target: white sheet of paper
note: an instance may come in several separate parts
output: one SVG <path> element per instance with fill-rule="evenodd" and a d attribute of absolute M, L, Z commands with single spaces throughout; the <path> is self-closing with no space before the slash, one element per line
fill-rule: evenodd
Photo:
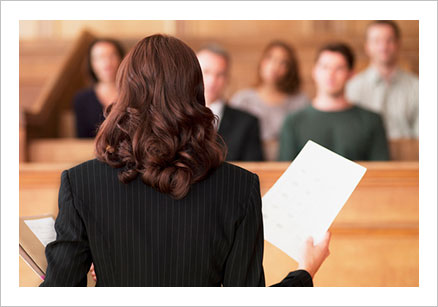
<path fill-rule="evenodd" d="M 25 220 L 24 222 L 31 230 L 41 242 L 44 246 L 45 248 L 48 243 L 49 243 L 55 240 L 56 238 L 56 234 L 54 226 L 55 221 L 52 217 L 48 217 L 46 218 L 35 219 Z"/>
<path fill-rule="evenodd" d="M 307 237 L 312 236 L 315 244 L 321 241 L 333 221 L 365 173 L 365 168 L 309 140 L 299 154 L 269 191 L 263 197 L 262 206 L 264 225 L 264 233 L 265 239 L 283 251 L 298 262 Z"/>

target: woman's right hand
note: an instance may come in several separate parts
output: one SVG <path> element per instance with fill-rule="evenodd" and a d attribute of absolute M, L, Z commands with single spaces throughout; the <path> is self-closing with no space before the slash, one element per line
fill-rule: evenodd
<path fill-rule="evenodd" d="M 96 283 L 97 279 L 94 267 L 94 263 L 92 263 L 89 271 L 90 271 L 91 274 L 94 281 L 95 281 Z"/>
<path fill-rule="evenodd" d="M 328 256 L 330 254 L 329 249 L 329 245 L 331 234 L 327 232 L 323 240 L 318 244 L 314 246 L 313 238 L 309 237 L 306 242 L 303 251 L 299 264 L 298 269 L 306 270 L 310 274 L 313 279 L 316 273 L 321 265 Z"/>

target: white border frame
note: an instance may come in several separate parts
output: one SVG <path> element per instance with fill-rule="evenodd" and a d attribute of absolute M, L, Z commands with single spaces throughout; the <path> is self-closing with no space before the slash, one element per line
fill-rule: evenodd
<path fill-rule="evenodd" d="M 436 175 L 437 157 L 437 91 L 437 2 L 408 1 L 334 2 L 325 1 L 315 2 L 289 2 L 283 1 L 261 2 L 197 2 L 138 2 L 134 1 L 118 2 L 81 2 L 24 1 L 20 2 L 1 2 L 1 158 L 1 192 L 1 304 L 12 305 L 189 305 L 370 305 L 437 305 L 437 179 Z M 420 286 L 412 288 L 333 288 L 291 289 L 269 288 L 262 289 L 222 288 L 218 289 L 178 288 L 96 288 L 74 289 L 18 288 L 18 182 L 18 97 L 19 73 L 18 66 L 19 20 L 55 20 L 87 20 L 191 20 L 243 20 L 267 20 L 282 19 L 315 20 L 393 19 L 397 20 L 408 19 L 420 20 L 420 151 Z"/>

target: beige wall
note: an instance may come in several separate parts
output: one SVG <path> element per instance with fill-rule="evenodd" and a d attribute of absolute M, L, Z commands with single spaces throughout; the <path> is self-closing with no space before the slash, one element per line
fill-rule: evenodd
<path fill-rule="evenodd" d="M 108 36 L 121 40 L 125 46 L 131 46 L 138 40 L 148 35 L 159 32 L 174 35 L 180 38 L 195 49 L 208 42 L 218 42 L 230 51 L 232 59 L 231 78 L 227 92 L 228 97 L 240 89 L 252 86 L 255 82 L 257 63 L 265 45 L 274 39 L 281 39 L 291 44 L 295 48 L 300 66 L 300 70 L 303 82 L 302 90 L 310 97 L 314 95 L 315 90 L 311 75 L 311 71 L 316 51 L 323 44 L 329 41 L 343 41 L 351 45 L 356 55 L 356 72 L 360 71 L 369 63 L 363 49 L 364 34 L 367 24 L 371 21 L 363 20 L 275 20 L 271 21 L 231 20 L 182 20 L 146 21 L 76 20 L 70 21 L 57 20 L 53 21 L 20 21 L 21 54 L 33 54 L 37 50 L 41 55 L 50 53 L 50 58 L 62 57 L 62 53 L 56 51 L 56 45 L 66 46 L 63 52 L 67 52 L 69 48 L 82 30 L 88 30 L 97 36 Z M 419 25 L 418 20 L 397 21 L 401 29 L 402 35 L 402 46 L 399 59 L 400 66 L 409 71 L 418 74 L 419 50 Z M 20 80 L 24 81 L 29 72 L 34 71 L 34 74 L 51 75 L 50 65 L 58 66 L 53 59 L 46 63 L 41 71 L 25 65 L 20 66 Z M 37 60 L 33 57 L 28 62 L 33 63 Z"/>
<path fill-rule="evenodd" d="M 158 32 L 175 35 L 194 36 L 207 39 L 216 38 L 223 38 L 270 39 L 274 38 L 291 39 L 309 38 L 330 35 L 343 36 L 347 39 L 357 39 L 362 40 L 364 31 L 369 21 L 365 20 L 276 20 L 272 21 L 232 20 L 183 20 L 179 21 L 171 20 L 127 20 L 123 21 L 113 20 L 36 20 L 22 21 L 20 23 L 20 40 L 36 40 L 44 38 L 68 40 L 73 39 L 83 30 L 87 29 L 100 36 L 112 36 L 118 38 L 135 38 Z M 405 43 L 418 49 L 418 35 L 419 23 L 415 20 L 402 20 L 397 22 L 400 26 Z"/>
<path fill-rule="evenodd" d="M 169 34 L 175 34 L 176 21 L 137 21 L 131 20 L 127 21 L 107 20 L 64 20 L 44 21 L 40 20 L 32 21 L 21 21 L 20 22 L 20 40 L 54 39 L 67 40 L 73 39 L 78 36 L 81 31 L 87 29 L 99 36 L 109 36 L 117 38 L 135 38 L 158 32 Z"/>

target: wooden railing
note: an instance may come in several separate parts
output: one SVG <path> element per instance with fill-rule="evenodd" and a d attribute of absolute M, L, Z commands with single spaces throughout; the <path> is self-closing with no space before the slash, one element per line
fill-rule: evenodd
<path fill-rule="evenodd" d="M 332 233 L 331 254 L 318 273 L 314 281 L 316 286 L 418 286 L 419 245 L 418 247 L 419 201 L 418 162 L 358 162 L 368 169 L 366 174 L 329 229 Z M 48 213 L 57 215 L 57 199 L 59 188 L 61 171 L 72 167 L 74 163 L 26 163 L 20 165 L 20 217 Z M 296 262 L 270 243 L 265 242 L 264 265 L 267 284 L 272 284 L 282 279 L 288 272 L 296 268 Z M 262 195 L 271 187 L 289 165 L 287 162 L 255 163 L 235 163 L 259 175 Z M 20 275 L 20 280 L 25 284 L 28 277 Z M 27 285 L 32 285 L 32 281 L 27 281 Z"/>
<path fill-rule="evenodd" d="M 88 48 L 94 37 L 91 33 L 85 31 L 73 42 L 66 55 L 62 57 L 59 66 L 53 67 L 48 71 L 44 73 L 46 77 L 41 89 L 37 91 L 37 95 L 33 97 L 29 94 L 23 96 L 28 98 L 26 102 L 20 100 L 20 106 L 25 115 L 25 132 L 19 136 L 25 139 L 20 139 L 22 153 L 21 157 L 28 157 L 28 141 L 43 137 L 59 137 L 62 125 L 62 114 L 71 108 L 71 103 L 73 96 L 77 90 L 84 87 L 87 83 L 85 66 L 87 58 Z M 33 57 L 27 54 L 22 56 L 29 61 L 28 57 Z M 20 86 L 24 84 L 25 80 L 20 80 Z M 43 66 L 36 66 L 43 72 Z M 45 59 L 43 64 L 51 59 Z M 28 65 L 27 67 L 33 67 Z"/>
<path fill-rule="evenodd" d="M 29 162 L 48 163 L 53 162 L 58 163 L 81 162 L 93 158 L 93 139 L 55 138 L 53 139 L 40 139 L 30 140 L 28 146 L 28 152 Z M 414 139 L 401 139 L 399 140 L 394 140 L 389 142 L 391 151 L 391 156 L 394 161 L 418 161 L 419 155 L 418 148 L 418 140 Z"/>
<path fill-rule="evenodd" d="M 394 140 L 389 142 L 389 147 L 391 160 L 400 161 L 419 161 L 419 139 L 400 139 L 398 140 Z"/>
<path fill-rule="evenodd" d="M 66 92 L 71 92 L 77 90 L 71 87 L 78 79 L 83 79 L 83 64 L 87 57 L 88 47 L 89 45 L 95 37 L 87 31 L 83 31 L 75 42 L 60 66 L 56 72 L 45 85 L 40 95 L 36 98 L 34 103 L 28 106 L 25 110 L 27 114 L 31 115 L 30 118 L 31 122 L 43 123 L 53 108 L 66 94 Z"/>

